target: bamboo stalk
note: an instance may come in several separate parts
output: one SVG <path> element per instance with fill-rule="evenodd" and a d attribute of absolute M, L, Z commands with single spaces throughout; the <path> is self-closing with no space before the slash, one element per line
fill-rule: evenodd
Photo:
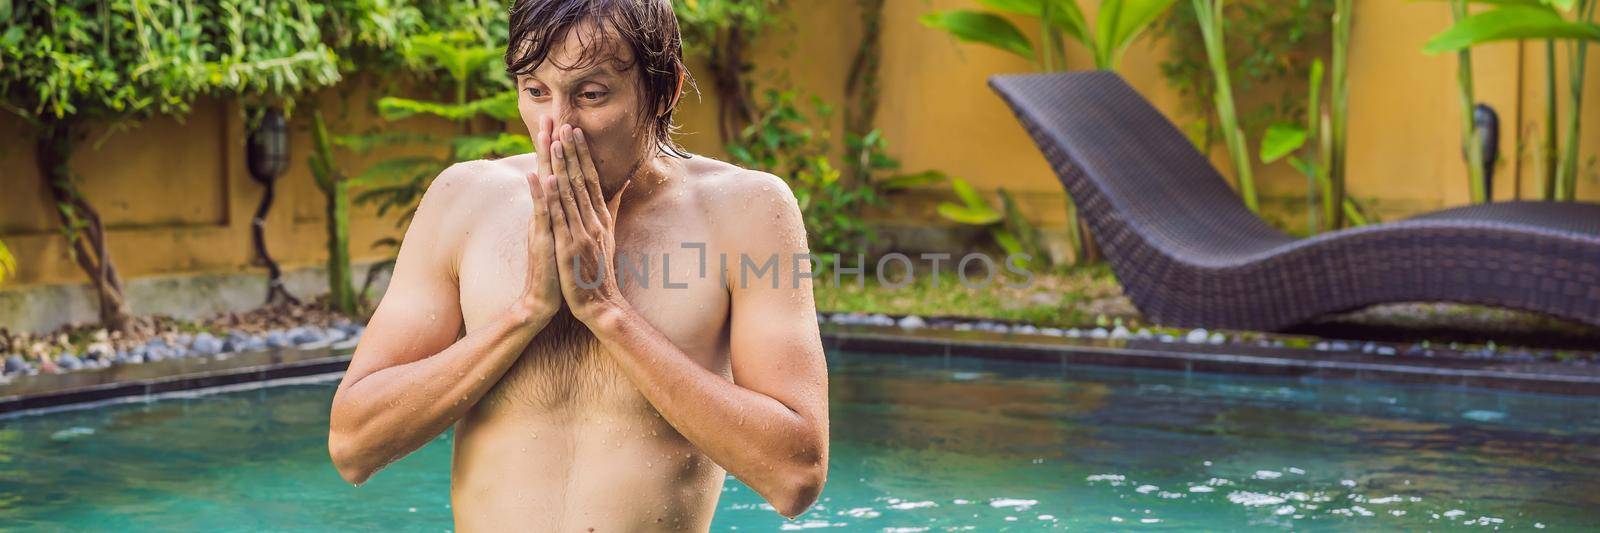
<path fill-rule="evenodd" d="M 1546 57 L 1547 61 L 1546 82 L 1545 134 L 1542 142 L 1544 163 L 1541 173 L 1543 181 L 1541 185 L 1544 200 L 1555 200 L 1559 161 L 1558 142 L 1558 112 L 1556 63 L 1556 45 L 1554 39 L 1546 39 Z"/>
<path fill-rule="evenodd" d="M 1351 36 L 1353 17 L 1351 0 L 1338 0 L 1334 14 L 1334 19 L 1329 98 L 1330 114 L 1330 146 L 1326 180 L 1328 193 L 1324 195 L 1324 218 L 1330 229 L 1338 229 L 1345 226 L 1345 212 L 1341 207 L 1345 201 L 1346 152 L 1348 128 L 1348 46 Z"/>
<path fill-rule="evenodd" d="M 1480 144 L 1474 141 L 1476 137 L 1476 129 L 1474 123 L 1474 111 L 1475 99 L 1470 48 L 1462 48 L 1458 53 L 1458 83 L 1463 125 L 1461 142 L 1467 156 L 1469 184 L 1469 190 L 1472 203 L 1484 203 L 1487 199 L 1483 169 L 1483 154 Z M 1451 0 L 1453 18 L 1458 22 L 1468 16 L 1468 4 L 1466 0 Z"/>
<path fill-rule="evenodd" d="M 1226 61 L 1223 37 L 1223 10 L 1226 0 L 1193 0 L 1196 15 L 1200 25 L 1216 87 L 1215 101 L 1222 126 L 1223 135 L 1235 168 L 1240 194 L 1248 208 L 1253 212 L 1259 212 L 1259 204 L 1255 187 L 1247 142 L 1239 125 Z"/>
<path fill-rule="evenodd" d="M 1569 201 L 1576 200 L 1576 190 L 1578 163 L 1581 156 L 1579 145 L 1580 121 L 1586 64 L 1587 40 L 1579 39 L 1569 44 L 1569 77 L 1570 103 L 1565 113 L 1565 145 L 1561 157 L 1561 166 L 1558 177 L 1558 199 Z M 1580 23 L 1592 21 L 1596 1 L 1592 0 L 1580 0 L 1576 9 Z"/>

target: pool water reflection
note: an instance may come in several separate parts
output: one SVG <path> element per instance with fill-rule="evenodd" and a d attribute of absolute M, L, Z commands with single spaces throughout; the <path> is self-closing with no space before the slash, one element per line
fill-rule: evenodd
<path fill-rule="evenodd" d="M 830 352 L 833 449 L 830 476 L 822 501 L 796 521 L 786 521 L 735 479 L 727 483 L 713 527 L 716 531 L 830 528 L 855 531 L 1026 531 L 1060 529 L 1432 529 L 1454 525 L 1565 529 L 1600 527 L 1600 400 L 1458 389 L 1272 379 L 995 361 L 963 357 L 925 358 Z M 449 434 L 387 469 L 358 489 L 340 481 L 327 459 L 325 437 L 334 381 L 323 381 L 0 420 L 0 524 L 25 528 L 258 530 L 305 529 L 449 530 Z"/>

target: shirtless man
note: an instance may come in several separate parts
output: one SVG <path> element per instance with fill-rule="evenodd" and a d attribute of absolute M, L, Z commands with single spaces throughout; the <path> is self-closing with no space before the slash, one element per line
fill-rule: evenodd
<path fill-rule="evenodd" d="M 431 183 L 406 234 L 388 287 L 333 399 L 328 450 L 341 477 L 358 486 L 383 467 L 428 443 L 454 423 L 451 501 L 457 530 L 576 531 L 708 530 L 727 473 L 737 477 L 791 519 L 815 503 L 826 479 L 828 456 L 827 378 L 811 290 L 811 268 L 805 234 L 797 201 L 782 179 L 679 151 L 669 138 L 672 112 L 684 82 L 679 33 L 669 0 L 519 0 L 512 9 L 508 70 L 514 73 L 522 119 L 535 134 L 536 154 L 455 164 Z M 758 270 L 775 256 L 781 268 Z"/>

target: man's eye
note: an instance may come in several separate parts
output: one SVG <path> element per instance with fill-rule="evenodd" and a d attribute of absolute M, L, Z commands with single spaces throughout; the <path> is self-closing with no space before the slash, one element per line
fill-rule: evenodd
<path fill-rule="evenodd" d="M 599 91 L 589 91 L 580 93 L 580 97 L 590 100 L 597 100 L 603 97 L 606 93 Z"/>
<path fill-rule="evenodd" d="M 524 90 L 532 97 L 537 98 L 544 95 L 543 91 L 537 88 L 531 87 Z"/>

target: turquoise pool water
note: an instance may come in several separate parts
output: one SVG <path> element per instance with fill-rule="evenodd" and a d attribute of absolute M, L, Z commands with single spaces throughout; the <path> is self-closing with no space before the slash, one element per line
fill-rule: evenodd
<path fill-rule="evenodd" d="M 1241 529 L 1439 529 L 1470 526 L 1555 530 L 1600 529 L 1600 400 L 1469 390 L 1269 379 L 946 358 L 915 358 L 831 352 L 833 467 L 821 502 L 797 521 L 785 521 L 738 481 L 728 482 L 712 529 L 747 531 L 822 528 L 856 531 L 973 531 Z M 448 435 L 392 466 L 358 489 L 340 481 L 328 462 L 324 440 L 333 381 L 177 398 L 0 420 L 0 528 L 41 529 L 281 530 L 285 529 L 448 530 Z"/>

